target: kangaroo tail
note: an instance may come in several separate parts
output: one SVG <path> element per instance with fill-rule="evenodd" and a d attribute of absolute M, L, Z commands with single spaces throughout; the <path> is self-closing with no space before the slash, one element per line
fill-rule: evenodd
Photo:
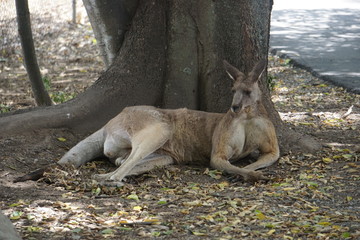
<path fill-rule="evenodd" d="M 19 182 L 23 182 L 29 180 L 35 181 L 43 177 L 45 171 L 48 171 L 50 168 L 58 166 L 58 164 L 62 166 L 69 164 L 74 165 L 76 168 L 87 162 L 93 159 L 102 155 L 104 142 L 105 140 L 105 136 L 104 129 L 102 128 L 80 142 L 71 149 L 59 160 L 57 164 L 51 164 L 46 167 L 38 169 L 32 172 L 17 178 L 13 180 L 14 183 Z"/>
<path fill-rule="evenodd" d="M 105 138 L 105 133 L 104 128 L 100 129 L 80 142 L 67 152 L 58 162 L 61 166 L 70 164 L 76 167 L 78 167 L 91 160 L 102 155 L 103 153 L 103 149 Z"/>
<path fill-rule="evenodd" d="M 48 166 L 47 167 L 41 168 L 29 173 L 22 176 L 18 177 L 12 181 L 15 183 L 18 182 L 23 182 L 29 180 L 36 181 L 43 177 L 45 172 L 50 168 L 56 165 L 52 164 Z"/>

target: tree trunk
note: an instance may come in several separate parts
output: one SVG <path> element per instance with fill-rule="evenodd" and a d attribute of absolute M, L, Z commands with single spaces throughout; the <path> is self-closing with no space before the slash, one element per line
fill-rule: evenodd
<path fill-rule="evenodd" d="M 25 64 L 26 68 L 30 81 L 35 100 L 38 106 L 49 106 L 53 104 L 44 86 L 38 64 L 35 51 L 31 27 L 30 15 L 27 0 L 16 0 L 16 9 L 17 13 L 18 29 L 22 47 L 23 51 Z"/>
<path fill-rule="evenodd" d="M 72 22 L 75 26 L 76 22 L 76 10 L 77 12 L 76 7 L 76 0 L 72 0 Z"/>
<path fill-rule="evenodd" d="M 102 56 L 107 69 L 112 64 L 120 49 L 132 18 L 137 8 L 138 0 L 109 0 L 105 1 L 101 0 L 83 0 L 88 15 Z"/>
<path fill-rule="evenodd" d="M 216 1 L 200 0 L 140 0 L 129 30 L 114 62 L 92 87 L 75 99 L 62 105 L 46 108 L 38 108 L 22 114 L 14 114 L 0 118 L 0 125 L 3 133 L 18 131 L 25 131 L 31 128 L 53 128 L 66 127 L 78 132 L 90 132 L 96 130 L 121 111 L 124 107 L 132 105 L 153 105 L 158 107 L 171 108 L 185 107 L 213 112 L 225 112 L 230 106 L 232 96 L 230 92 L 231 82 L 224 71 L 222 62 L 224 58 L 245 73 L 249 72 L 259 59 L 266 59 L 268 52 L 270 17 L 272 5 L 272 0 L 220 0 Z M 287 136 L 293 136 L 283 124 L 271 101 L 269 92 L 266 86 L 266 73 L 262 78 L 262 89 L 264 93 L 264 103 L 272 120 L 277 127 L 281 142 L 282 138 L 288 141 Z M 33 119 L 32 123 L 28 123 L 28 119 Z"/>
<path fill-rule="evenodd" d="M 19 235 L 16 231 L 14 226 L 10 220 L 0 211 L 0 233 L 1 239 L 17 240 L 21 240 L 20 236 Z"/>

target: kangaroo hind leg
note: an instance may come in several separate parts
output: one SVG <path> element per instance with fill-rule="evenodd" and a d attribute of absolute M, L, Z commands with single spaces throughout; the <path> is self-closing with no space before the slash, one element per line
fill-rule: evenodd
<path fill-rule="evenodd" d="M 109 158 L 109 160 L 115 164 L 117 166 L 121 165 L 122 162 L 126 160 L 126 159 L 129 155 L 131 151 L 131 144 L 130 137 L 128 133 L 124 131 L 118 131 L 116 132 L 112 132 L 107 135 L 104 144 L 104 155 Z"/>
<path fill-rule="evenodd" d="M 171 136 L 171 132 L 170 128 L 167 124 L 163 123 L 153 123 L 134 134 L 131 140 L 132 147 L 131 152 L 129 156 L 116 170 L 112 172 L 107 174 L 103 174 L 95 175 L 96 180 L 105 181 L 121 182 L 123 178 L 127 176 L 135 166 L 140 164 L 142 160 L 157 150 L 167 142 Z"/>
<path fill-rule="evenodd" d="M 128 175 L 139 175 L 150 171 L 158 167 L 161 167 L 173 164 L 174 162 L 173 158 L 169 156 L 165 155 L 156 154 L 152 154 L 150 155 L 144 159 L 129 172 Z"/>
<path fill-rule="evenodd" d="M 269 132 L 273 134 L 271 134 L 267 139 L 264 139 L 259 147 L 259 148 L 261 155 L 257 161 L 246 166 L 244 168 L 248 170 L 255 170 L 263 168 L 270 166 L 275 163 L 278 159 L 280 154 L 278 145 L 274 130 Z"/>

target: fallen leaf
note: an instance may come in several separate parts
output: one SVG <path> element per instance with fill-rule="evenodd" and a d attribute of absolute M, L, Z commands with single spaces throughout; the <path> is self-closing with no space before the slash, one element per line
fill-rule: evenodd
<path fill-rule="evenodd" d="M 192 231 L 192 234 L 196 236 L 207 236 L 207 234 L 205 233 L 200 232 Z"/>
<path fill-rule="evenodd" d="M 159 205 L 162 205 L 167 204 L 167 201 L 165 200 L 160 200 L 156 203 Z"/>
<path fill-rule="evenodd" d="M 322 161 L 327 164 L 332 162 L 334 161 L 330 158 L 326 157 L 327 158 L 323 158 Z"/>
<path fill-rule="evenodd" d="M 134 205 L 133 210 L 137 211 L 141 211 L 142 209 L 142 207 L 140 206 L 135 206 Z"/>
<path fill-rule="evenodd" d="M 255 210 L 256 216 L 259 220 L 265 220 L 266 218 L 266 217 L 261 211 L 257 210 Z"/>
<path fill-rule="evenodd" d="M 274 229 L 269 230 L 266 234 L 268 235 L 271 235 L 277 231 Z"/>
<path fill-rule="evenodd" d="M 113 234 L 113 230 L 111 229 L 104 229 L 106 230 L 102 230 L 101 233 L 105 235 L 112 234 Z"/>
<path fill-rule="evenodd" d="M 127 196 L 126 199 L 135 200 L 135 201 L 139 201 L 139 199 L 138 195 L 134 194 L 131 194 Z"/>
<path fill-rule="evenodd" d="M 12 212 L 12 214 L 10 215 L 10 219 L 13 220 L 17 220 L 21 218 L 21 216 L 25 213 L 21 211 L 16 211 Z"/>

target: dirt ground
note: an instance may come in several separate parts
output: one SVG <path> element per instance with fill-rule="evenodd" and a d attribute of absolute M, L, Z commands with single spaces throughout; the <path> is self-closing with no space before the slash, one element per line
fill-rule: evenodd
<path fill-rule="evenodd" d="M 128 239 L 151 238 L 174 239 L 360 239 L 360 174 L 359 170 L 360 118 L 360 97 L 316 78 L 304 70 L 293 68 L 289 61 L 275 56 L 269 56 L 269 73 L 273 87 L 273 100 L 283 120 L 296 131 L 313 136 L 324 145 L 317 153 L 285 153 L 276 164 L 265 171 L 272 179 L 268 182 L 250 184 L 206 167 L 182 166 L 173 166 L 136 177 L 128 178 L 124 187 L 119 188 L 100 186 L 90 176 L 96 173 L 107 172 L 115 168 L 104 159 L 100 159 L 78 169 L 53 169 L 48 171 L 45 178 L 36 182 L 31 181 L 16 183 L 12 182 L 16 177 L 55 162 L 81 138 L 66 130 L 36 131 L 22 136 L 2 137 L 0 128 L 0 208 L 11 220 L 23 239 Z M 59 103 L 73 97 L 94 82 L 103 68 L 88 21 L 84 19 L 75 26 L 65 19 L 61 22 L 61 12 L 51 12 L 46 21 L 39 19 L 33 28 L 36 33 L 40 63 L 43 74 L 49 81 L 49 90 L 54 100 Z M 25 70 L 21 63 L 21 50 L 15 45 L 0 53 L 0 110 L 4 112 L 34 106 Z"/>

